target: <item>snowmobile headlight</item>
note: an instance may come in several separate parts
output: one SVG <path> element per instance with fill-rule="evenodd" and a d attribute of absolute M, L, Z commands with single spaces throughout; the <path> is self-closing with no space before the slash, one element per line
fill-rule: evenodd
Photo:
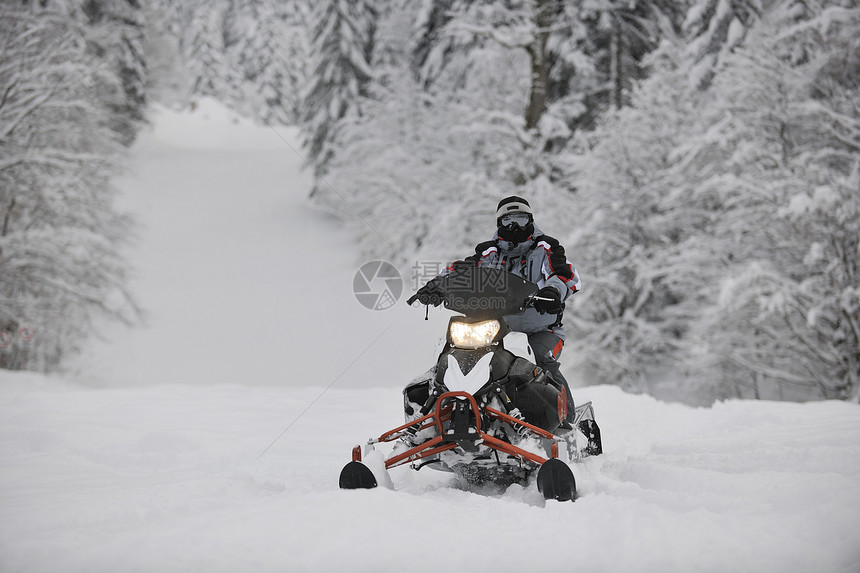
<path fill-rule="evenodd" d="M 501 323 L 497 320 L 489 320 L 478 322 L 467 322 L 452 320 L 449 326 L 449 339 L 452 345 L 459 348 L 474 349 L 485 347 L 491 345 L 501 328 Z"/>

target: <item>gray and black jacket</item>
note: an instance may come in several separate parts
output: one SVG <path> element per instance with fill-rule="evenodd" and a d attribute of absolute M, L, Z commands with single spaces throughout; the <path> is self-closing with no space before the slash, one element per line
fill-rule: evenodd
<path fill-rule="evenodd" d="M 535 224 L 533 235 L 525 241 L 516 245 L 499 238 L 497 232 L 492 240 L 478 244 L 474 253 L 465 260 L 479 266 L 506 270 L 536 284 L 541 288 L 548 286 L 558 290 L 562 303 L 581 288 L 580 277 L 572 263 L 566 257 L 564 247 L 555 239 L 542 233 Z M 523 314 L 506 316 L 505 320 L 513 330 L 530 334 L 548 330 L 564 340 L 565 334 L 559 316 L 552 314 L 541 314 L 533 308 L 528 308 Z"/>

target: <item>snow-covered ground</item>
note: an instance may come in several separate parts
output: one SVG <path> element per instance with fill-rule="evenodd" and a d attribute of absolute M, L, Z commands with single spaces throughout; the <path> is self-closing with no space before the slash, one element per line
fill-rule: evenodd
<path fill-rule="evenodd" d="M 575 389 L 577 401 L 593 400 L 607 453 L 572 467 L 582 496 L 574 503 L 544 502 L 532 483 L 492 497 L 456 489 L 445 474 L 399 468 L 391 472 L 395 490 L 340 491 L 336 479 L 353 446 L 401 422 L 399 387 L 428 365 L 446 317 L 438 311 L 425 323 L 422 309 L 365 310 L 352 295 L 353 276 L 358 265 L 344 231 L 305 203 L 308 175 L 300 171 L 295 131 L 252 127 L 207 102 L 194 114 L 158 113 L 154 129 L 135 146 L 135 168 L 122 182 L 125 206 L 139 214 L 144 224 L 138 246 L 131 253 L 140 273 L 134 286 L 150 314 L 147 328 L 131 331 L 116 329 L 83 360 L 75 377 L 60 378 L 0 371 L 0 572 L 436 571 L 441 567 L 479 571 L 618 571 L 859 572 L 860 568 L 860 405 L 835 402 L 801 404 L 729 401 L 705 409 L 665 403 L 602 385 Z"/>

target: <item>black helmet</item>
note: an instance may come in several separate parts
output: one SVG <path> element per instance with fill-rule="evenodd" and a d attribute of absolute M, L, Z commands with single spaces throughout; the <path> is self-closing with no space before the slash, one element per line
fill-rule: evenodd
<path fill-rule="evenodd" d="M 534 233 L 533 215 L 528 201 L 518 196 L 509 196 L 500 201 L 497 208 L 497 220 L 498 234 L 501 239 L 517 244 L 529 238 Z"/>

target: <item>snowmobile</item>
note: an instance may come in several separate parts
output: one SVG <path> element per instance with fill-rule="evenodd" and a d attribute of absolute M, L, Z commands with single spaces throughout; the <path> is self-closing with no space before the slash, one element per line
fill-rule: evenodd
<path fill-rule="evenodd" d="M 411 297 L 406 303 L 440 304 L 459 314 L 449 319 L 446 339 L 435 366 L 403 389 L 406 423 L 367 441 L 365 459 L 382 443 L 394 442 L 393 450 L 384 460 L 385 471 L 408 463 L 416 470 L 426 467 L 452 472 L 469 486 L 490 485 L 503 488 L 515 483 L 524 484 L 537 471 L 537 487 L 545 498 L 563 501 L 576 499 L 576 482 L 569 465 L 558 457 L 562 445 L 570 461 L 581 461 L 584 457 L 602 454 L 602 441 L 591 402 L 576 406 L 573 413 L 569 413 L 565 388 L 537 365 L 526 334 L 511 330 L 502 317 L 521 313 L 538 299 L 538 285 L 506 271 L 463 264 L 452 273 L 431 280 L 432 288 Z M 362 448 L 358 444 L 340 475 L 339 484 L 342 489 L 376 488 L 377 480 L 369 466 L 362 462 Z"/>

